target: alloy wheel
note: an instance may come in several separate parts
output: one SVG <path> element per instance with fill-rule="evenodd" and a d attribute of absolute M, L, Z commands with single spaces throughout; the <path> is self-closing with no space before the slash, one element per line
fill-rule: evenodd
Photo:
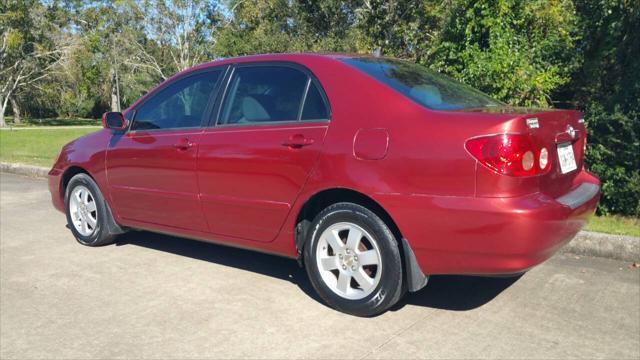
<path fill-rule="evenodd" d="M 86 237 L 91 235 L 96 229 L 98 216 L 96 203 L 93 195 L 88 188 L 82 185 L 78 185 L 73 190 L 69 198 L 69 209 L 73 225 L 77 232 Z"/>
<path fill-rule="evenodd" d="M 360 300 L 372 293 L 380 282 L 382 271 L 382 264 L 380 252 L 376 239 L 361 227 L 353 223 L 341 222 L 332 225 L 325 230 L 320 236 L 316 250 L 316 260 L 318 269 L 324 283 L 336 294 L 346 299 L 353 300 Z"/>

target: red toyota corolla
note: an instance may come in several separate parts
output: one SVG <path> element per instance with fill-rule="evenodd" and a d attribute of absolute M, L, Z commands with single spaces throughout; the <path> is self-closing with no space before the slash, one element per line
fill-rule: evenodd
<path fill-rule="evenodd" d="M 482 93 L 415 64 L 388 58 L 335 55 L 292 54 L 242 57 L 211 62 L 177 74 L 140 99 L 123 113 L 108 113 L 103 116 L 104 129 L 66 144 L 48 176 L 54 206 L 67 215 L 68 226 L 81 245 L 103 246 L 128 229 L 143 229 L 297 258 L 303 264 L 316 291 L 331 307 L 353 315 L 368 316 L 382 312 L 398 301 L 405 292 L 423 288 L 432 274 L 504 275 L 521 273 L 550 257 L 584 226 L 599 200 L 599 180 L 583 168 L 586 130 L 580 112 L 515 108 L 504 105 Z"/>

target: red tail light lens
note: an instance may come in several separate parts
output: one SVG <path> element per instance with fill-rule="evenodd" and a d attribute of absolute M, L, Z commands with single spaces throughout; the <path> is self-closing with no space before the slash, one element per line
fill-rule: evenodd
<path fill-rule="evenodd" d="M 511 176 L 534 176 L 546 172 L 550 167 L 550 163 L 547 149 L 536 146 L 535 142 L 531 136 L 526 134 L 503 134 L 470 139 L 466 143 L 466 149 L 483 165 L 500 174 Z"/>

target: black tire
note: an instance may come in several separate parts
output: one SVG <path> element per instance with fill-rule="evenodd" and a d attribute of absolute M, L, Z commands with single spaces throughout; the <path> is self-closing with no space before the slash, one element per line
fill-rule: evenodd
<path fill-rule="evenodd" d="M 65 211 L 67 219 L 68 227 L 71 231 L 76 239 L 80 244 L 93 247 L 106 245 L 112 243 L 116 236 L 109 231 L 109 224 L 113 222 L 110 211 L 97 185 L 89 175 L 81 173 L 72 177 L 67 186 L 65 192 Z M 91 196 L 96 206 L 96 225 L 90 234 L 86 235 L 81 234 L 73 223 L 70 207 L 70 197 L 74 190 L 80 185 L 89 190 Z"/>
<path fill-rule="evenodd" d="M 357 316 L 367 317 L 378 315 L 397 303 L 403 294 L 403 267 L 398 242 L 386 224 L 374 213 L 365 207 L 352 203 L 345 202 L 331 205 L 318 214 L 312 223 L 304 249 L 305 268 L 314 288 L 321 298 L 331 307 L 342 312 Z M 373 237 L 379 248 L 382 269 L 379 282 L 372 293 L 361 299 L 348 299 L 335 292 L 324 282 L 316 261 L 316 252 L 321 234 L 332 225 L 339 223 L 352 223 L 363 229 Z"/>

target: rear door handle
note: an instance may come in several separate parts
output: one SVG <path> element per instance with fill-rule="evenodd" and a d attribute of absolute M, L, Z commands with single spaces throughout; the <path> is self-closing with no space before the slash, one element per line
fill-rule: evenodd
<path fill-rule="evenodd" d="M 190 148 L 194 145 L 188 138 L 183 138 L 173 145 L 174 147 L 175 148 L 179 150 L 186 150 Z"/>
<path fill-rule="evenodd" d="M 290 138 L 281 144 L 285 146 L 292 148 L 300 148 L 306 146 L 312 145 L 315 141 L 315 140 L 311 138 L 307 138 L 303 135 L 301 134 L 297 134 L 289 137 Z"/>

